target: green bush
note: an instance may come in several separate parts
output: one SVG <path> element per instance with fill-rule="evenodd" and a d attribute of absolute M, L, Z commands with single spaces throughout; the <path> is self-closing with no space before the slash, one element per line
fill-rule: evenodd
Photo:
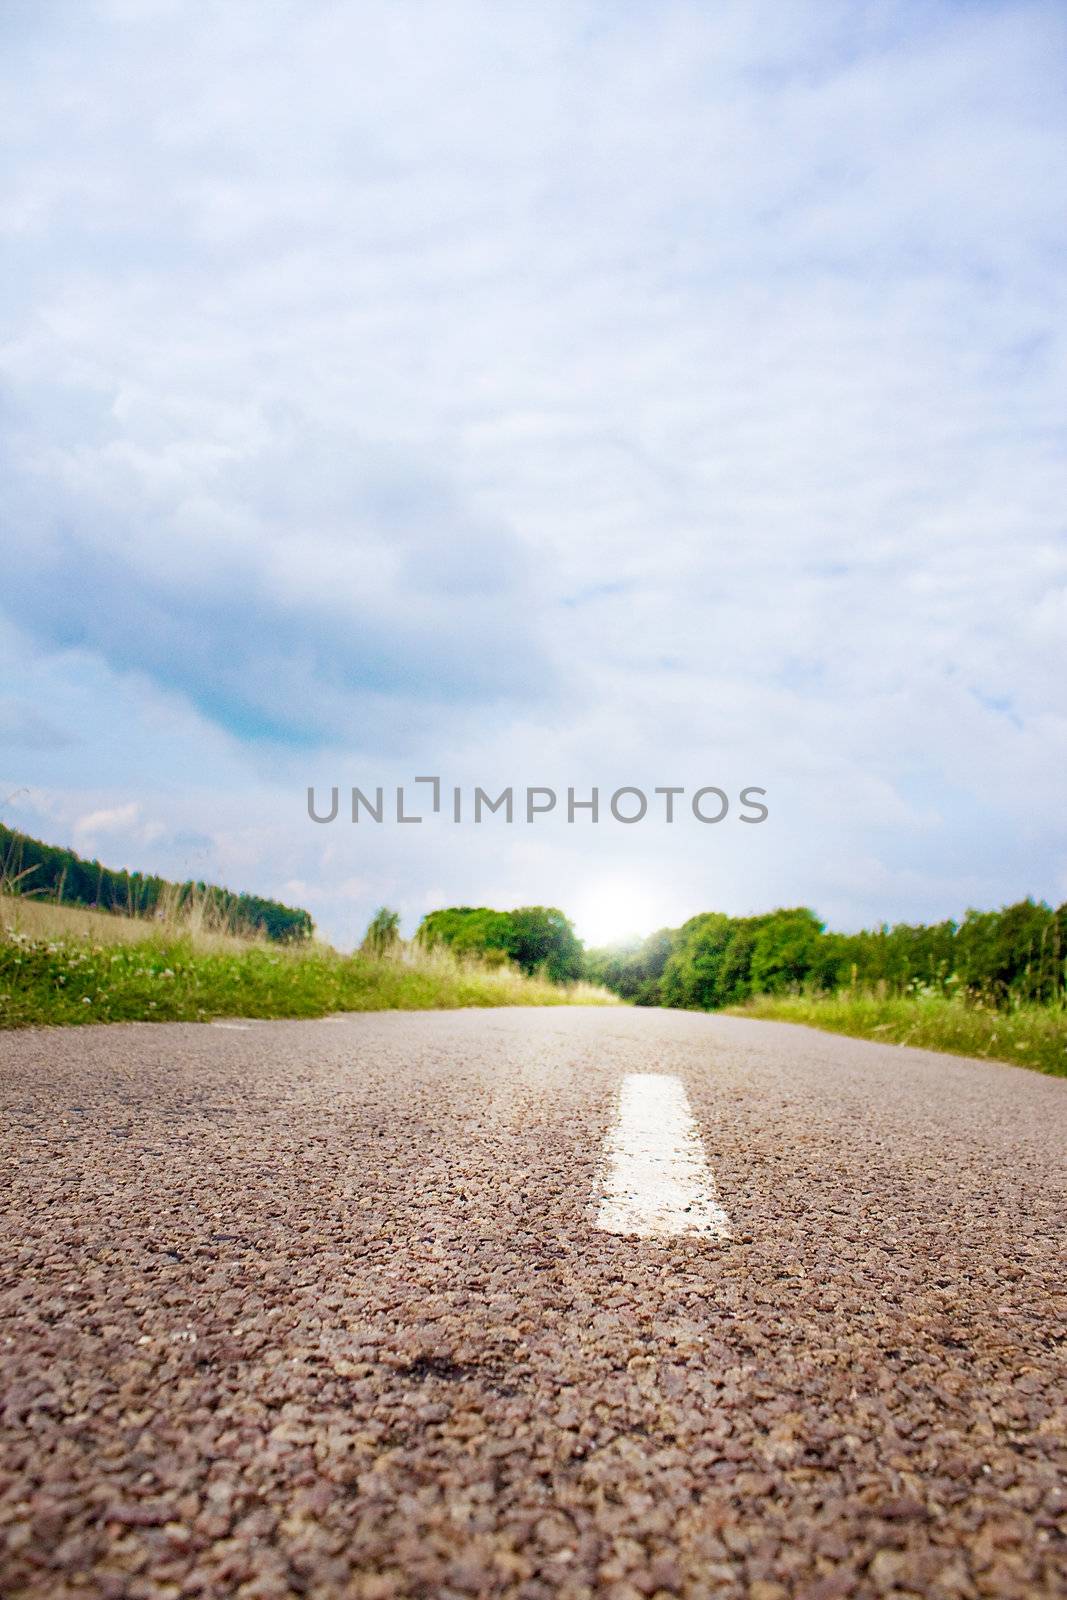
<path fill-rule="evenodd" d="M 556 908 L 535 906 L 504 912 L 483 908 L 457 907 L 434 912 L 423 918 L 417 936 L 419 943 L 428 948 L 444 943 L 459 954 L 502 955 L 527 975 L 543 972 L 553 983 L 576 982 L 583 974 L 582 948 L 565 913 Z"/>

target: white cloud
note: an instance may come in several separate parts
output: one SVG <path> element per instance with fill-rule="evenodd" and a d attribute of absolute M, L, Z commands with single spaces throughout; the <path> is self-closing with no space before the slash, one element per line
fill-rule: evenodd
<path fill-rule="evenodd" d="M 104 832 L 113 832 L 126 829 L 136 820 L 139 814 L 139 806 L 134 801 L 124 805 L 101 808 L 87 813 L 76 820 L 74 830 L 76 835 L 88 836 Z"/>

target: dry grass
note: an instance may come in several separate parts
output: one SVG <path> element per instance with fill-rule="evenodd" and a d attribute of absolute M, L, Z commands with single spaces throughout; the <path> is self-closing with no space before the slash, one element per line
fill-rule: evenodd
<path fill-rule="evenodd" d="M 246 949 L 266 942 L 264 935 L 256 933 L 235 933 L 221 926 L 208 901 L 196 899 L 179 908 L 175 899 L 154 918 L 138 918 L 72 905 L 63 905 L 27 894 L 0 894 L 0 937 L 9 938 L 15 933 L 31 940 L 94 942 L 101 945 L 134 944 L 166 938 L 189 939 L 197 949 L 217 951 Z"/>
<path fill-rule="evenodd" d="M 488 960 L 472 955 L 458 955 L 446 945 L 441 944 L 427 948 L 412 940 L 375 959 L 384 964 L 392 963 L 402 971 L 447 983 L 475 980 L 482 991 L 499 997 L 491 1002 L 502 1005 L 525 1004 L 558 1004 L 562 1003 L 600 1005 L 621 1003 L 617 997 L 602 987 L 583 981 L 567 985 L 556 984 L 543 977 L 528 976 L 516 967 L 496 959 L 500 952 L 491 952 Z M 359 959 L 368 959 L 362 951 Z"/>

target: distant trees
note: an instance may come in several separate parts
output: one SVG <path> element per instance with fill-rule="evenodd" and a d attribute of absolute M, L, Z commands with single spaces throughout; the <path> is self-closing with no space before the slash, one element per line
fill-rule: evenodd
<path fill-rule="evenodd" d="M 820 964 L 823 926 L 812 912 L 803 907 L 749 918 L 732 918 L 721 913 L 705 913 L 693 918 L 678 931 L 670 954 L 664 965 L 659 986 L 660 1004 L 695 1009 L 712 1009 L 739 1002 L 754 992 L 779 992 L 805 983 Z"/>
<path fill-rule="evenodd" d="M 441 944 L 447 945 L 460 955 L 485 955 L 491 952 L 498 952 L 501 961 L 506 960 L 510 925 L 508 914 L 487 908 L 454 907 L 431 912 L 422 919 L 416 934 L 417 942 L 428 948 Z"/>
<path fill-rule="evenodd" d="M 192 880 L 178 884 L 153 875 L 109 869 L 94 859 L 87 861 L 65 847 L 51 846 L 0 824 L 0 883 L 6 890 L 134 916 L 150 917 L 165 909 L 169 915 L 179 915 L 187 902 L 210 900 L 213 915 L 232 930 L 258 930 L 274 941 L 285 942 L 310 938 L 315 928 L 310 912 L 255 895 L 234 893 L 226 889 Z"/>
<path fill-rule="evenodd" d="M 582 947 L 569 920 L 558 908 L 536 906 L 521 908 L 506 914 L 510 922 L 506 947 L 509 958 L 528 975 L 543 970 L 552 982 L 560 983 L 577 980 L 582 974 Z"/>
<path fill-rule="evenodd" d="M 626 946 L 586 952 L 584 971 L 588 980 L 602 985 L 639 1005 L 654 1006 L 661 1004 L 661 975 L 682 931 L 663 927 L 643 941 L 635 941 Z"/>
<path fill-rule="evenodd" d="M 542 971 L 552 982 L 563 983 L 574 981 L 582 975 L 583 951 L 570 922 L 559 908 L 534 906 L 505 912 L 484 908 L 456 907 L 430 913 L 422 920 L 417 935 L 418 941 L 427 947 L 445 943 L 459 954 L 475 954 L 488 959 L 509 960 L 529 975 Z"/>
<path fill-rule="evenodd" d="M 1048 906 L 1028 900 L 996 912 L 969 911 L 957 933 L 959 978 L 968 987 L 985 989 L 998 999 L 1013 994 L 1036 1000 L 1049 1000 L 1065 993 L 1065 959 L 1067 955 L 1067 903 L 1052 912 Z"/>
<path fill-rule="evenodd" d="M 830 932 L 809 908 L 799 907 L 738 919 L 719 913 L 701 913 L 677 929 L 663 929 L 624 949 L 591 951 L 586 954 L 585 974 L 635 1003 L 710 1010 L 737 1003 L 753 994 L 879 986 L 891 993 L 960 992 L 1002 1006 L 1021 1000 L 1052 1002 L 1067 996 L 1067 904 L 1056 910 L 1028 899 L 995 912 L 969 911 L 961 922 L 887 926 L 848 935 Z"/>
<path fill-rule="evenodd" d="M 804 907 L 789 911 L 777 912 L 763 921 L 752 941 L 748 969 L 750 987 L 759 992 L 783 992 L 796 987 L 815 976 L 819 964 L 821 940 L 825 929 L 813 912 Z"/>
<path fill-rule="evenodd" d="M 377 957 L 382 957 L 400 946 L 399 913 L 382 906 L 377 911 L 369 923 L 362 942 L 361 949 Z"/>

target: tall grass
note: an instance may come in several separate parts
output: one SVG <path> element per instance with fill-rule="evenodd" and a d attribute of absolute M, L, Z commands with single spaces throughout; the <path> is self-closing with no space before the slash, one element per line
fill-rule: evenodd
<path fill-rule="evenodd" d="M 23 892 L 12 893 L 9 885 L 0 884 L 0 939 L 16 934 L 42 940 L 67 939 L 96 941 L 102 944 L 142 943 L 167 938 L 191 941 L 198 950 L 240 950 L 251 944 L 266 944 L 266 937 L 258 930 L 233 928 L 209 892 L 192 894 L 182 900 L 175 888 L 164 895 L 153 917 L 131 916 L 62 903 Z"/>
<path fill-rule="evenodd" d="M 830 994 L 759 995 L 730 1010 L 739 1015 L 792 1022 L 852 1036 L 1025 1065 L 1050 1074 L 1067 1076 L 1067 1008 L 1062 1004 L 1019 1003 L 1007 1008 L 937 993 L 897 996 L 846 989 Z"/>
<path fill-rule="evenodd" d="M 140 1020 L 206 1020 L 225 1017 L 314 1017 L 341 1011 L 502 1006 L 618 1003 L 606 991 L 582 984 L 565 987 L 504 967 L 489 967 L 444 951 L 401 946 L 380 956 L 363 951 L 347 957 L 322 944 L 286 946 L 191 929 L 176 933 L 150 924 L 90 912 L 94 925 L 75 936 L 71 929 L 12 927 L 0 931 L 0 1027 Z M 30 916 L 69 909 L 36 905 Z"/>

